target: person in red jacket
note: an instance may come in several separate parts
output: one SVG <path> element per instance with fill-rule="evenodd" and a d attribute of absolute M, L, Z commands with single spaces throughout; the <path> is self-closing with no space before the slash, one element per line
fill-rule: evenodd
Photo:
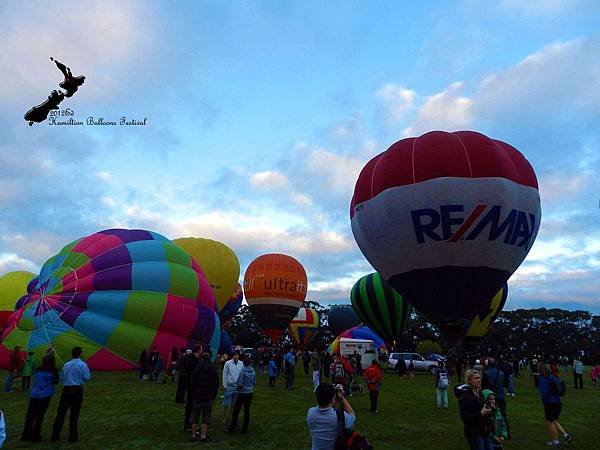
<path fill-rule="evenodd" d="M 9 356 L 8 375 L 5 384 L 4 392 L 12 392 L 12 384 L 14 379 L 20 376 L 21 371 L 23 366 L 23 359 L 21 356 L 21 346 L 15 346 L 13 351 Z"/>
<path fill-rule="evenodd" d="M 371 409 L 369 410 L 373 413 L 377 413 L 377 405 L 378 395 L 381 383 L 381 377 L 382 379 L 381 370 L 378 361 L 375 359 L 368 368 L 364 371 L 364 375 L 366 379 L 370 397 Z"/>

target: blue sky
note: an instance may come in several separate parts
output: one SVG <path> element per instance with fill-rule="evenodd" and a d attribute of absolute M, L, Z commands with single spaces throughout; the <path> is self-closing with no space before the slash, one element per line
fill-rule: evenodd
<path fill-rule="evenodd" d="M 511 279 L 507 308 L 554 306 L 600 312 L 600 221 L 598 172 L 600 168 L 600 5 L 595 1 L 509 0 L 497 2 L 280 2 L 276 1 L 200 2 L 165 2 L 1 2 L 0 7 L 0 121 L 0 273 L 20 269 L 37 271 L 44 261 L 69 241 L 108 227 L 149 228 L 171 238 L 186 236 L 208 237 L 225 242 L 238 253 L 243 269 L 262 252 L 291 253 L 303 263 L 309 274 L 309 298 L 323 303 L 348 302 L 348 291 L 356 279 L 372 270 L 353 241 L 348 212 L 355 180 L 364 163 L 399 139 L 433 130 L 474 129 L 518 147 L 534 166 L 540 183 L 543 217 L 540 232 L 528 258 Z M 40 125 L 29 126 L 21 117 L 31 106 L 42 102 L 61 77 L 48 58 L 54 56 L 88 78 L 80 91 L 61 105 L 73 109 L 77 120 L 93 117 L 149 119 L 145 128 Z"/>

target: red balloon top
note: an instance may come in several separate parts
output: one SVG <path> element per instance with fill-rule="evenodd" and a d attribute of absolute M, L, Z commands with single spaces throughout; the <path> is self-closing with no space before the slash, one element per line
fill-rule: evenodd
<path fill-rule="evenodd" d="M 471 131 L 446 132 L 440 131 L 432 131 L 417 137 L 404 139 L 395 143 L 384 152 L 371 159 L 362 170 L 357 181 L 351 204 L 350 216 L 353 217 L 355 206 L 376 196 L 383 191 L 392 187 L 413 184 L 433 179 L 445 177 L 480 178 L 492 177 L 509 179 L 516 183 L 538 189 L 537 179 L 531 165 L 519 151 L 507 143 L 489 138 L 483 134 Z"/>

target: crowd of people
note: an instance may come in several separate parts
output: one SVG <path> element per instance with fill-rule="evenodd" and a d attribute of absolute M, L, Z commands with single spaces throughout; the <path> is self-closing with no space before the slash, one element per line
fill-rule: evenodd
<path fill-rule="evenodd" d="M 223 430 L 230 434 L 236 433 L 243 409 L 240 433 L 249 432 L 252 401 L 258 373 L 268 375 L 269 387 L 275 387 L 280 376 L 285 377 L 285 389 L 294 389 L 295 372 L 302 369 L 305 376 L 312 376 L 312 388 L 318 404 L 307 411 L 307 422 L 314 450 L 332 450 L 338 438 L 348 439 L 356 450 L 372 448 L 365 438 L 352 430 L 357 415 L 347 399 L 367 387 L 370 401 L 370 412 L 376 415 L 383 370 L 376 358 L 364 369 L 361 355 L 356 352 L 350 355 L 331 354 L 327 352 L 265 349 L 253 354 L 241 355 L 239 351 L 219 356 L 215 362 L 210 352 L 198 346 L 192 348 L 172 349 L 165 361 L 155 347 L 143 350 L 138 361 L 140 382 L 177 383 L 174 402 L 183 404 L 183 430 L 191 434 L 191 441 L 210 441 L 208 431 L 212 423 L 213 405 L 221 391 Z M 506 396 L 515 396 L 514 379 L 528 371 L 539 391 L 550 438 L 549 447 L 559 447 L 561 438 L 567 443 L 574 439 L 559 422 L 565 386 L 559 372 L 572 372 L 574 389 L 583 389 L 583 363 L 574 357 L 565 366 L 565 358 L 552 356 L 545 358 L 538 356 L 520 358 L 461 355 L 453 354 L 446 361 L 439 361 L 433 375 L 436 407 L 441 410 L 448 409 L 448 393 L 453 375 L 460 382 L 452 389 L 457 398 L 465 436 L 471 449 L 478 450 L 500 449 L 512 438 Z M 38 442 L 42 440 L 41 430 L 45 414 L 59 382 L 63 385 L 60 400 L 52 429 L 51 441 L 59 441 L 67 411 L 69 413 L 69 442 L 79 441 L 78 420 L 83 398 L 83 386 L 90 378 L 89 368 L 81 358 L 82 347 L 73 347 L 70 361 L 58 373 L 55 352 L 52 344 L 47 350 L 39 367 L 35 367 L 33 352 L 25 353 L 17 346 L 10 355 L 8 376 L 5 382 L 5 392 L 12 392 L 15 379 L 21 377 L 21 391 L 29 393 L 30 398 L 21 437 L 23 441 Z M 397 364 L 396 371 L 405 378 L 411 378 L 410 364 Z M 590 370 L 591 383 L 596 386 L 600 377 L 600 363 Z M 0 442 L 4 434 L 4 417 L 0 412 Z M 222 365 L 220 379 L 217 364 Z"/>

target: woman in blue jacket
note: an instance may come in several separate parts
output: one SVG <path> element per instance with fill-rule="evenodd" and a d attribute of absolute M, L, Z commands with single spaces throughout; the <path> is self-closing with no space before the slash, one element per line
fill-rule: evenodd
<path fill-rule="evenodd" d="M 46 354 L 42 360 L 42 364 L 37 370 L 35 374 L 35 378 L 30 395 L 30 399 L 21 440 L 24 441 L 41 442 L 41 429 L 44 417 L 50 403 L 52 397 L 55 391 L 55 386 L 59 380 L 58 372 L 56 367 L 54 354 Z"/>
<path fill-rule="evenodd" d="M 551 447 L 560 447 L 560 442 L 558 439 L 558 433 L 561 433 L 566 443 L 572 442 L 573 437 L 565 431 L 558 421 L 562 407 L 562 403 L 558 394 L 557 379 L 550 371 L 543 362 L 539 362 L 537 366 L 539 377 L 539 386 L 546 419 L 549 432 L 551 436 L 552 440 L 546 444 Z"/>
<path fill-rule="evenodd" d="M 241 430 L 242 434 L 247 432 L 250 416 L 250 405 L 252 400 L 254 388 L 256 383 L 256 375 L 254 370 L 250 364 L 250 358 L 244 358 L 243 362 L 244 366 L 237 380 L 237 390 L 238 394 L 233 412 L 231 423 L 228 431 L 231 435 L 235 430 L 242 405 L 244 408 L 244 418 Z"/>

